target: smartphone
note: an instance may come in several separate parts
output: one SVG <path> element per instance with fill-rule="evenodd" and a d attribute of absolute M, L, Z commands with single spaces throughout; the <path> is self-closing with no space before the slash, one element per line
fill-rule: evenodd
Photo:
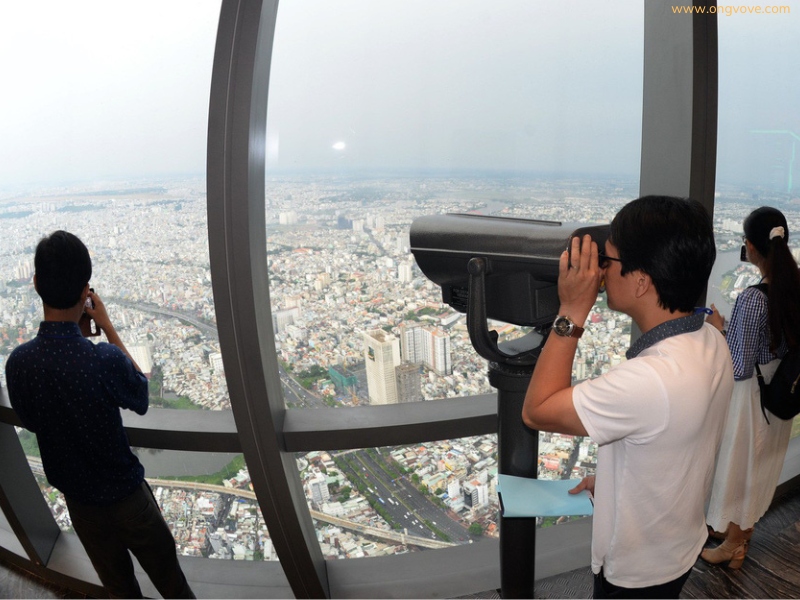
<path fill-rule="evenodd" d="M 90 308 L 94 309 L 95 307 L 94 303 L 91 298 L 91 297 L 87 296 L 84 307 L 86 308 Z M 90 292 L 94 292 L 94 288 L 89 288 Z"/>
<path fill-rule="evenodd" d="M 81 318 L 82 322 L 85 319 L 88 323 L 88 330 L 84 332 L 84 335 L 88 337 L 95 337 L 100 335 L 101 331 L 97 325 L 85 310 Z M 87 296 L 84 306 L 84 308 L 95 308 L 95 305 L 91 298 Z M 90 292 L 94 292 L 94 288 L 90 288 Z"/>

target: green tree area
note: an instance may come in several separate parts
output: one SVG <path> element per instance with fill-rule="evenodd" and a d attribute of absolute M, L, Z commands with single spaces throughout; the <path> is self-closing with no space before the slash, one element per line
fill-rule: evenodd
<path fill-rule="evenodd" d="M 545 528 L 553 526 L 557 524 L 559 517 L 542 517 L 540 524 L 540 528 Z"/>
<path fill-rule="evenodd" d="M 163 375 L 162 369 L 157 365 L 153 365 L 148 383 L 149 387 L 149 395 L 152 401 L 153 400 L 162 396 Z"/>
<path fill-rule="evenodd" d="M 474 522 L 469 526 L 468 530 L 471 535 L 476 536 L 481 536 L 483 533 L 483 528 L 480 523 Z"/>
<path fill-rule="evenodd" d="M 192 402 L 191 399 L 185 396 L 179 396 L 173 399 L 163 398 L 151 398 L 150 406 L 160 408 L 166 408 L 182 410 L 200 410 L 201 407 Z"/>
<path fill-rule="evenodd" d="M 23 429 L 19 431 L 19 438 L 26 456 L 28 456 L 40 458 L 40 452 L 35 434 Z"/>
<path fill-rule="evenodd" d="M 408 311 L 405 316 L 405 320 L 419 321 L 420 317 L 427 316 L 442 314 L 444 311 L 430 307 L 426 307 L 415 311 Z"/>
<path fill-rule="evenodd" d="M 310 389 L 313 385 L 315 383 L 321 379 L 327 378 L 328 374 L 326 369 L 318 365 L 317 365 L 296 374 L 296 378 L 305 389 Z"/>
<path fill-rule="evenodd" d="M 240 454 L 224 467 L 220 471 L 210 474 L 194 476 L 170 476 L 162 477 L 162 479 L 177 481 L 186 481 L 220 486 L 223 485 L 223 481 L 229 479 L 237 474 L 245 465 L 244 457 Z"/>
<path fill-rule="evenodd" d="M 161 369 L 158 365 L 153 365 L 150 378 L 148 383 L 149 387 L 150 406 L 161 408 L 165 408 L 183 410 L 198 410 L 202 409 L 189 398 L 185 396 L 178 396 L 174 398 L 167 398 L 163 397 L 163 373 Z"/>
<path fill-rule="evenodd" d="M 366 451 L 388 476 L 394 479 L 399 478 L 405 469 L 391 457 L 387 458 L 375 448 L 368 448 Z"/>
<path fill-rule="evenodd" d="M 343 486 L 339 491 L 339 495 L 341 502 L 345 502 L 349 500 L 353 489 L 349 486 Z"/>

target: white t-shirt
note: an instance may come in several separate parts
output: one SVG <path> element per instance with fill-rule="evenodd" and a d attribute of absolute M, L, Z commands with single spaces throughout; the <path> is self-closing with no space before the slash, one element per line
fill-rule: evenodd
<path fill-rule="evenodd" d="M 592 569 L 596 574 L 603 568 L 605 578 L 614 585 L 635 588 L 662 584 L 675 579 L 693 567 L 707 537 L 704 506 L 712 480 L 715 458 L 734 383 L 730 353 L 722 336 L 710 324 L 704 324 L 699 330 L 670 337 L 654 344 L 634 358 L 619 365 L 602 376 L 576 385 L 573 391 L 573 403 L 584 427 L 599 447 L 595 487 L 592 550 Z"/>

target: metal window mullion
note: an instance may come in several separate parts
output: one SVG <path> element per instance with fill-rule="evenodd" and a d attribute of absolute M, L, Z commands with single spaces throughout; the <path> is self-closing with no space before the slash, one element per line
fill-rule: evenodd
<path fill-rule="evenodd" d="M 284 410 L 272 330 L 266 256 L 265 191 L 265 147 L 267 96 L 272 45 L 278 0 L 223 0 L 213 68 L 209 114 L 207 179 L 210 264 L 221 350 L 234 417 L 251 480 L 271 538 L 293 592 L 298 597 L 327 597 L 328 589 L 327 574 L 293 456 L 283 450 L 282 430 Z"/>
<path fill-rule="evenodd" d="M 12 425 L 0 424 L 0 505 L 8 522 L 31 561 L 40 566 L 46 566 L 60 533 L 60 530 L 35 480 L 15 429 Z"/>

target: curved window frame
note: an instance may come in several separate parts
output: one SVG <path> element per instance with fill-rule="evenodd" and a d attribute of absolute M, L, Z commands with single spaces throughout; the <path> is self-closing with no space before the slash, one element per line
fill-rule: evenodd
<path fill-rule="evenodd" d="M 224 0 L 221 9 L 209 110 L 207 183 L 209 238 L 212 277 L 219 336 L 233 411 L 189 413 L 152 408 L 146 416 L 124 415 L 131 444 L 144 447 L 198 451 L 243 452 L 280 563 L 244 563 L 181 557 L 188 576 L 200 595 L 240 597 L 384 597 L 389 591 L 398 597 L 455 596 L 499 587 L 499 546 L 494 540 L 437 551 L 433 562 L 426 552 L 393 557 L 326 562 L 322 557 L 295 464 L 294 452 L 406 444 L 497 432 L 497 410 L 495 394 L 395 406 L 287 411 L 283 405 L 270 313 L 265 246 L 264 171 L 267 98 L 272 45 L 277 15 L 278 0 Z M 667 4 L 645 2 L 645 50 L 640 194 L 657 193 L 696 197 L 712 212 L 716 153 L 717 23 L 715 15 L 674 15 Z M 34 481 L 13 427 L 20 425 L 3 392 L 0 401 L 0 504 L 28 559 L 0 547 L 0 557 L 50 581 L 92 594 L 103 593 L 75 536 L 61 535 Z M 588 565 L 591 519 L 541 531 L 537 556 L 537 578 Z M 791 442 L 781 481 L 793 484 L 800 470 L 800 439 Z"/>

